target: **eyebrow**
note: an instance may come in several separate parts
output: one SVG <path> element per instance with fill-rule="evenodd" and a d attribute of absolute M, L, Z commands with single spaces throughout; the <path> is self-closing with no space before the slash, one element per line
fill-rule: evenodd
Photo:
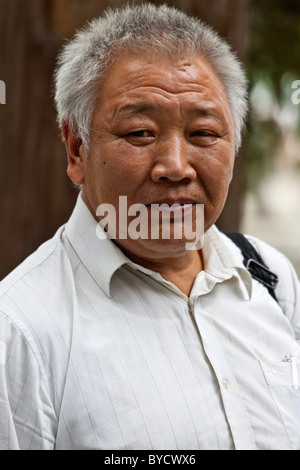
<path fill-rule="evenodd" d="M 140 104 L 130 104 L 126 105 L 119 110 L 116 110 L 115 115 L 122 117 L 129 117 L 136 114 L 143 113 L 150 111 L 160 110 L 159 106 L 143 103 Z M 195 114 L 201 117 L 212 117 L 220 121 L 224 121 L 224 117 L 222 113 L 216 109 L 211 107 L 195 106 L 188 110 L 188 114 Z"/>
<path fill-rule="evenodd" d="M 209 107 L 204 108 L 202 107 L 194 107 L 189 110 L 190 115 L 191 114 L 196 114 L 200 116 L 201 117 L 213 117 L 218 120 L 221 121 L 225 120 L 224 119 L 224 115 L 219 111 L 215 108 Z"/>
<path fill-rule="evenodd" d="M 158 106 L 151 105 L 145 104 L 140 104 L 134 105 L 128 104 L 130 105 L 126 105 L 119 110 L 116 110 L 115 115 L 117 115 L 123 117 L 129 117 L 132 115 L 142 113 L 153 110 L 158 109 Z"/>

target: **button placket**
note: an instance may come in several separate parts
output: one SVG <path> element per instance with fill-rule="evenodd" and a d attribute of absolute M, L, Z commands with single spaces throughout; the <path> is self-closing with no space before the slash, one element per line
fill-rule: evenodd
<path fill-rule="evenodd" d="M 212 321 L 210 315 L 200 307 L 200 300 L 199 297 L 192 307 L 189 303 L 190 312 L 193 316 L 202 340 L 204 350 L 220 385 L 220 389 L 225 413 L 231 430 L 236 450 L 253 450 L 255 446 L 254 440 L 245 409 L 235 378 L 226 357 L 225 352 L 218 338 L 216 325 Z"/>

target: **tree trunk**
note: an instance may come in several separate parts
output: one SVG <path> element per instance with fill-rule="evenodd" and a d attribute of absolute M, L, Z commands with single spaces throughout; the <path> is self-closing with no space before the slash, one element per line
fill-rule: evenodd
<path fill-rule="evenodd" d="M 51 93 L 52 85 L 52 75 L 59 46 L 65 37 L 70 37 L 76 28 L 80 27 L 84 22 L 100 14 L 105 7 L 124 5 L 128 0 L 85 0 L 25 0 L 0 0 L 0 79 L 6 83 L 6 104 L 0 105 L 0 208 L 1 226 L 0 239 L 1 255 L 0 278 L 5 275 L 47 238 L 51 237 L 55 230 L 69 217 L 77 195 L 67 177 L 65 151 L 60 139 Z M 201 18 L 216 28 L 233 46 L 243 61 L 246 57 L 247 21 L 250 0 L 179 0 L 166 2 Z M 228 202 L 219 221 L 219 227 L 224 230 L 237 230 L 242 208 L 243 178 L 243 152 L 237 160 L 236 176 L 231 186 Z"/>
<path fill-rule="evenodd" d="M 66 175 L 66 159 L 59 135 L 51 96 L 52 74 L 59 41 L 49 25 L 48 20 L 51 1 L 43 0 L 1 0 L 0 35 L 0 48 L 1 78 L 6 84 L 6 105 L 0 106 L 0 179 L 0 203 L 1 225 L 0 239 L 1 255 L 1 278 L 51 235 L 70 213 L 75 199 L 73 190 Z"/>

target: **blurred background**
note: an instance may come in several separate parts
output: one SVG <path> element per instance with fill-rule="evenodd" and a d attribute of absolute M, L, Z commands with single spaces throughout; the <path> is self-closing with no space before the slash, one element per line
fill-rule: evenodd
<path fill-rule="evenodd" d="M 77 195 L 66 175 L 66 156 L 60 137 L 54 109 L 52 76 L 58 51 L 63 43 L 72 36 L 75 30 L 107 8 L 123 5 L 128 1 L 108 0 L 0 0 L 0 79 L 6 83 L 6 104 L 0 106 L 0 280 L 44 241 L 53 235 L 58 227 L 67 221 L 75 202 Z M 250 110 L 244 144 L 236 161 L 235 174 L 226 206 L 218 222 L 219 229 L 227 231 L 240 231 L 259 237 L 272 244 L 286 254 L 300 274 L 300 103 L 300 96 L 292 86 L 300 77 L 300 0 L 174 0 L 148 2 L 157 4 L 166 3 L 199 17 L 215 28 L 232 46 L 245 65 L 249 79 Z M 133 4 L 146 3 L 135 0 Z"/>

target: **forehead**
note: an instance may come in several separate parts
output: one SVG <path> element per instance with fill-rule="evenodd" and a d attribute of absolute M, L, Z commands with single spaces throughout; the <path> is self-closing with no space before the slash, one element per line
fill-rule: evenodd
<path fill-rule="evenodd" d="M 206 59 L 196 55 L 188 55 L 184 57 L 171 58 L 157 53 L 149 57 L 138 55 L 118 55 L 102 81 L 99 92 L 99 104 L 96 110 L 116 112 L 126 109 L 129 113 L 141 105 L 140 109 L 145 109 L 153 107 L 177 105 L 182 108 L 187 107 L 204 106 L 218 108 L 225 114 L 230 114 L 227 96 L 223 84 Z"/>

